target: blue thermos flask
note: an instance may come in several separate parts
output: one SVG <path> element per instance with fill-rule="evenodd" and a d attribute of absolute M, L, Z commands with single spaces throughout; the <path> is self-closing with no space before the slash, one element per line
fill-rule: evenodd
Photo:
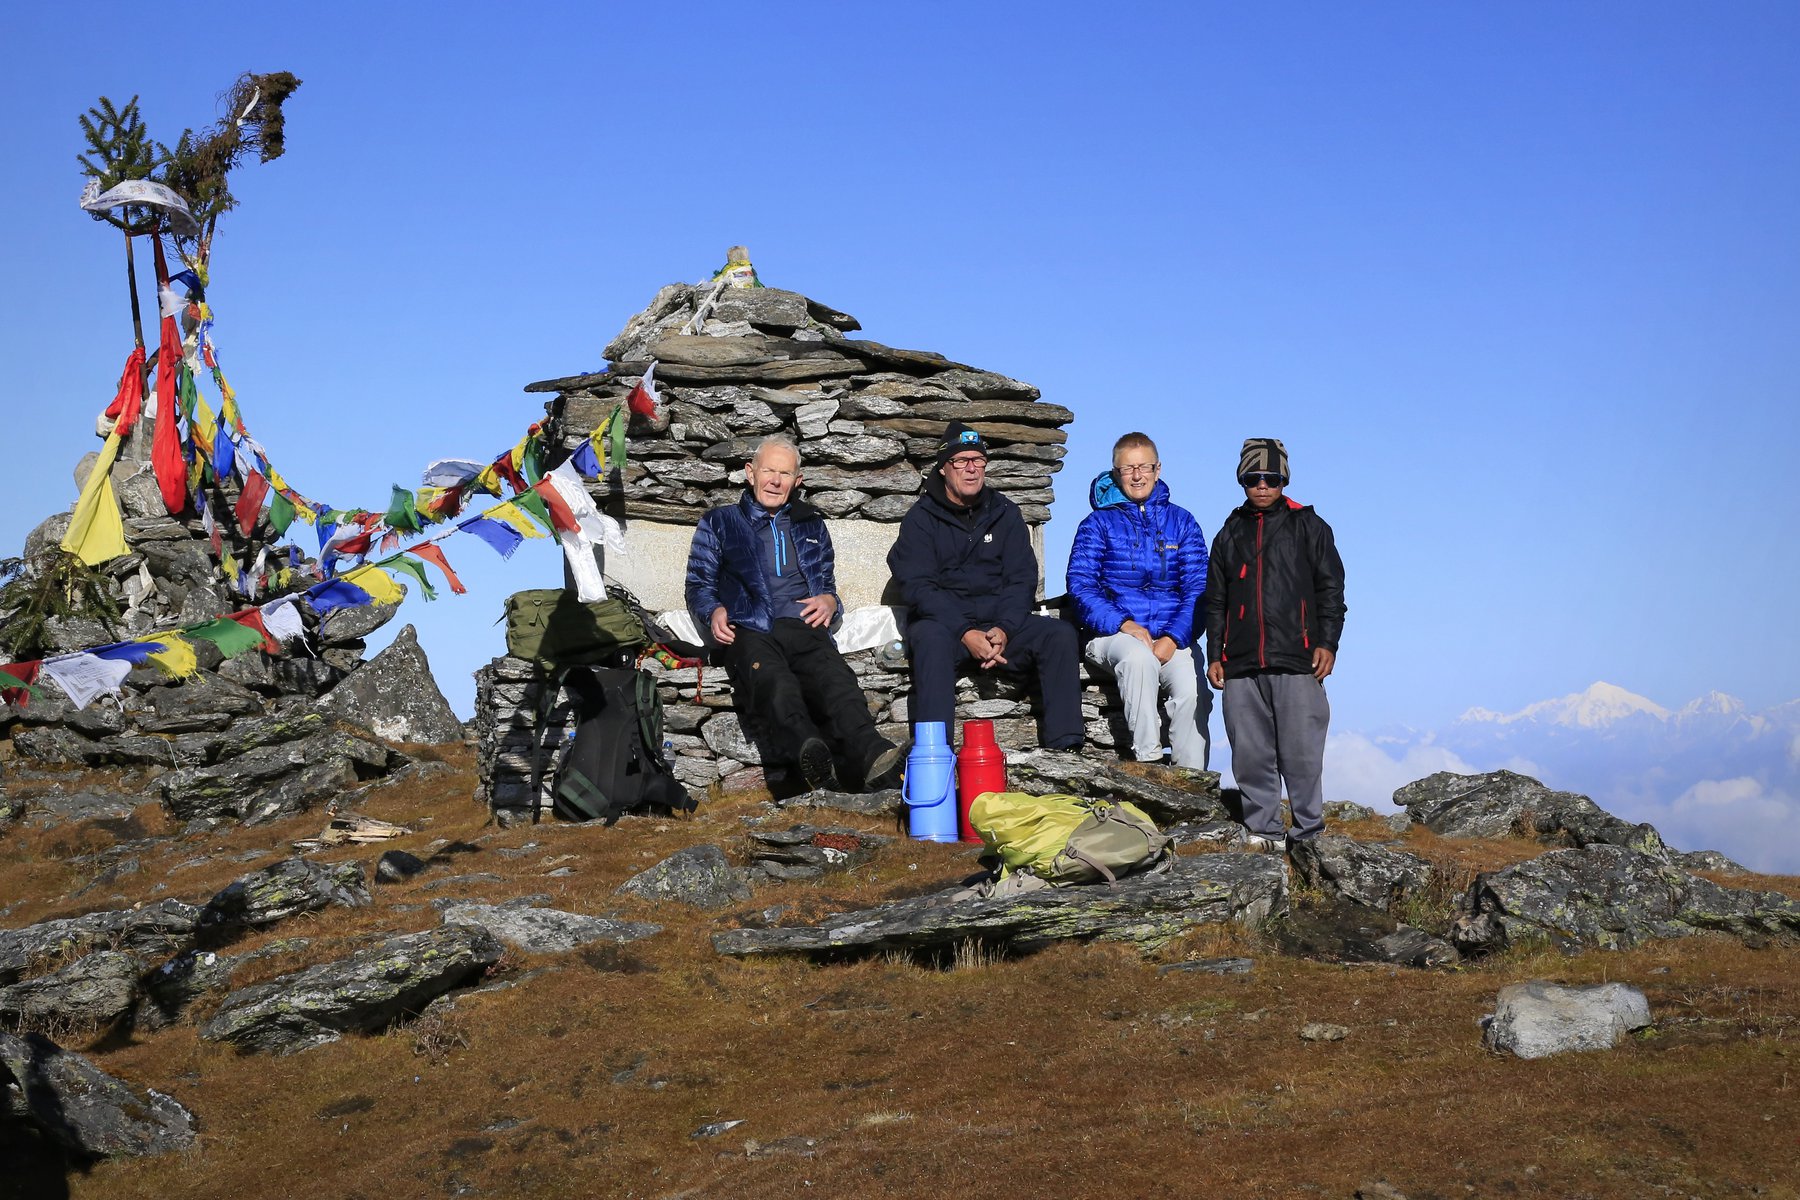
<path fill-rule="evenodd" d="M 903 797 L 907 805 L 909 835 L 914 839 L 947 842 L 958 841 L 958 814 L 955 785 L 955 755 L 949 744 L 945 722 L 921 722 L 914 727 L 915 739 L 906 764 L 903 787 Z"/>

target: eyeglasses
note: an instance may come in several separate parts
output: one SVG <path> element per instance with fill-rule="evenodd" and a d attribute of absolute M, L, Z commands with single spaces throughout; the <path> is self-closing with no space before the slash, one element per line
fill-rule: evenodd
<path fill-rule="evenodd" d="M 1273 488 L 1283 487 L 1286 478 L 1280 474 L 1264 473 L 1252 473 L 1240 477 L 1240 482 L 1243 487 L 1248 488 L 1258 486 L 1265 486 Z"/>
<path fill-rule="evenodd" d="M 1121 476 L 1135 478 L 1142 478 L 1146 476 L 1155 474 L 1160 468 L 1160 463 L 1153 462 L 1146 464 L 1134 464 L 1122 466 L 1115 468 Z"/>
<path fill-rule="evenodd" d="M 945 465 L 950 468 L 966 472 L 975 472 L 986 467 L 988 460 L 983 456 L 967 456 L 950 459 Z"/>

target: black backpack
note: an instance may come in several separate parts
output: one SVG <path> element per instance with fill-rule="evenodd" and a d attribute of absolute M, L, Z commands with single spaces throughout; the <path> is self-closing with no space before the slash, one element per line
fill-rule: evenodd
<path fill-rule="evenodd" d="M 577 724 L 558 761 L 553 788 L 555 814 L 576 821 L 600 820 L 609 826 L 625 813 L 645 809 L 664 812 L 692 811 L 697 803 L 675 778 L 663 757 L 663 709 L 651 675 L 635 669 L 585 667 L 566 670 L 563 681 L 576 705 Z"/>

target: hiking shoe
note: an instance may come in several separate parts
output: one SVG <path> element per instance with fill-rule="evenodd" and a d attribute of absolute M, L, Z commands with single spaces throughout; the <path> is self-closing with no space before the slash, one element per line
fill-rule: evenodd
<path fill-rule="evenodd" d="M 1255 853 L 1284 854 L 1287 848 L 1287 839 L 1279 835 L 1265 835 L 1252 833 L 1246 837 L 1244 848 L 1247 852 Z"/>
<path fill-rule="evenodd" d="M 806 739 L 801 748 L 799 755 L 799 769 L 809 788 L 813 790 L 838 790 L 839 785 L 832 753 L 826 742 L 818 737 Z"/>
<path fill-rule="evenodd" d="M 903 761 L 902 752 L 898 746 L 888 745 L 871 760 L 865 772 L 865 791 L 889 790 L 900 786 Z"/>

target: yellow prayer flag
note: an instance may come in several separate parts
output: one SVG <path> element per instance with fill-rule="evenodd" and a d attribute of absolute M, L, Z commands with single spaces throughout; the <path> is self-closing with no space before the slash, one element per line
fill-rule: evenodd
<path fill-rule="evenodd" d="M 196 673 L 198 669 L 197 656 L 192 645 L 173 633 L 134 639 L 140 643 L 150 644 L 162 643 L 164 650 L 149 654 L 147 661 L 155 664 L 164 674 L 173 679 L 184 679 Z"/>
<path fill-rule="evenodd" d="M 367 592 L 376 604 L 397 605 L 403 601 L 406 594 L 405 589 L 378 566 L 371 564 L 343 574 L 339 578 Z"/>
<path fill-rule="evenodd" d="M 68 529 L 61 543 L 62 548 L 78 557 L 89 566 L 97 566 L 130 552 L 124 537 L 122 517 L 110 478 L 111 469 L 117 459 L 122 441 L 117 431 L 109 434 L 81 492 Z"/>
<path fill-rule="evenodd" d="M 527 538 L 542 538 L 547 536 L 539 526 L 523 511 L 512 502 L 508 501 L 484 511 L 481 515 L 504 523 L 511 527 Z"/>

